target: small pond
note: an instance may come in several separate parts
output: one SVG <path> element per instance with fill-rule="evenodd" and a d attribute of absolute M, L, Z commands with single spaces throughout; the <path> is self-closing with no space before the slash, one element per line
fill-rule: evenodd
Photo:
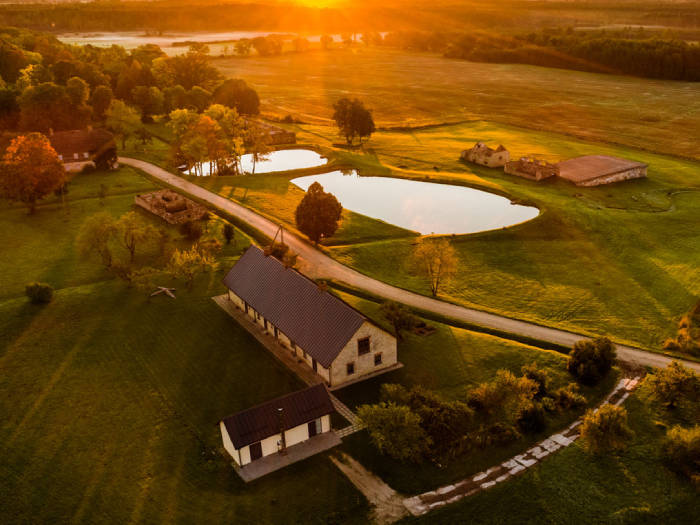
<path fill-rule="evenodd" d="M 275 151 L 266 156 L 266 160 L 262 161 L 258 161 L 255 165 L 255 174 L 259 174 L 283 171 L 303 169 L 321 166 L 327 163 L 327 159 L 315 151 L 309 149 L 297 148 L 279 150 Z M 240 161 L 241 168 L 244 173 L 251 173 L 253 170 L 253 160 L 251 154 L 246 154 L 241 156 Z M 205 176 L 210 175 L 210 167 L 209 163 L 205 163 L 203 167 L 203 173 Z M 189 175 L 194 175 L 192 169 L 183 171 Z"/>
<path fill-rule="evenodd" d="M 422 234 L 463 234 L 491 230 L 513 225 L 532 219 L 540 213 L 536 207 L 513 204 L 507 198 L 491 193 L 467 187 L 385 177 L 361 177 L 354 171 L 346 172 L 334 171 L 327 173 L 294 178 L 291 182 L 305 191 L 312 183 L 319 182 L 325 190 L 334 194 L 345 208 Z"/>

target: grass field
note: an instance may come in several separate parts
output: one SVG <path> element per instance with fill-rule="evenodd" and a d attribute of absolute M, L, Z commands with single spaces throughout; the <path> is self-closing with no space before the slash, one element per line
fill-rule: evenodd
<path fill-rule="evenodd" d="M 358 96 L 373 110 L 378 126 L 411 126 L 467 120 L 485 120 L 535 129 L 554 131 L 601 142 L 614 142 L 639 148 L 698 158 L 697 144 L 700 140 L 700 88 L 697 84 L 578 72 L 521 65 L 471 63 L 466 61 L 447 59 L 437 55 L 407 52 L 389 49 L 356 47 L 351 49 L 247 59 L 225 58 L 214 62 L 226 76 L 243 78 L 258 89 L 265 113 L 282 117 L 288 114 L 310 123 L 330 123 L 333 102 L 344 96 Z"/>
<path fill-rule="evenodd" d="M 404 364 L 403 368 L 357 385 L 352 385 L 336 393 L 349 406 L 377 402 L 382 383 L 399 383 L 408 387 L 419 385 L 436 392 L 448 399 L 465 399 L 468 390 L 492 378 L 496 370 L 506 369 L 520 376 L 522 367 L 533 362 L 548 372 L 553 390 L 571 382 L 572 378 L 566 370 L 566 356 L 560 353 L 538 349 L 527 345 L 509 341 L 436 322 L 427 322 L 437 330 L 429 337 L 406 333 L 405 340 L 399 343 L 399 360 Z M 549 418 L 547 428 L 537 435 L 527 435 L 507 447 L 496 447 L 467 454 L 442 467 L 427 463 L 419 465 L 403 464 L 383 456 L 370 444 L 366 433 L 355 434 L 343 444 L 346 450 L 395 489 L 405 494 L 414 494 L 456 481 L 497 464 L 527 448 L 533 443 L 572 422 L 582 411 L 570 411 Z M 378 304 L 337 291 L 341 298 L 360 310 L 386 329 L 391 330 L 381 315 Z M 597 387 L 582 387 L 581 391 L 593 406 L 613 388 L 617 374 L 611 375 Z"/>
<path fill-rule="evenodd" d="M 584 452 L 579 442 L 549 457 L 535 468 L 514 479 L 418 519 L 410 518 L 400 523 L 441 524 L 461 523 L 467 516 L 470 524 L 499 524 L 513 522 L 539 524 L 599 523 L 634 524 L 656 524 L 660 523 L 684 525 L 696 522 L 700 509 L 700 499 L 688 481 L 680 478 L 665 466 L 661 452 L 661 442 L 667 427 L 680 423 L 686 425 L 694 423 L 692 418 L 671 414 L 650 401 L 647 390 L 643 389 L 630 397 L 625 404 L 629 414 L 629 422 L 635 436 L 626 452 L 595 458 Z"/>

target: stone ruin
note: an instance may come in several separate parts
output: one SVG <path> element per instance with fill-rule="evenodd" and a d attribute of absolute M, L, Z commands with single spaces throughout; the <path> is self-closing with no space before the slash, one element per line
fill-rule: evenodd
<path fill-rule="evenodd" d="M 502 167 L 509 161 L 510 157 L 509 153 L 503 145 L 499 145 L 496 149 L 491 148 L 482 142 L 478 142 L 470 149 L 464 150 L 461 155 L 462 160 L 467 161 L 491 168 Z"/>
<path fill-rule="evenodd" d="M 522 177 L 532 180 L 539 181 L 551 177 L 559 175 L 559 167 L 555 164 L 532 157 L 521 157 L 520 160 L 507 162 L 504 167 L 505 173 Z"/>
<path fill-rule="evenodd" d="M 202 220 L 208 212 L 206 207 L 186 198 L 174 191 L 169 189 L 163 189 L 148 194 L 138 195 L 135 198 L 135 204 L 160 217 L 170 224 L 178 225 L 191 221 Z"/>

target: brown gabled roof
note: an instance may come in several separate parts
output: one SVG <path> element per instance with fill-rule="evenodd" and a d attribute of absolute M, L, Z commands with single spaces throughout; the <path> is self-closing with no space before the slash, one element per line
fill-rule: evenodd
<path fill-rule="evenodd" d="M 279 409 L 282 408 L 282 422 L 286 430 L 302 425 L 334 412 L 334 408 L 328 391 L 324 384 L 320 383 L 304 390 L 294 392 L 224 418 L 223 422 L 235 448 L 239 449 L 243 447 L 280 433 L 280 420 Z"/>
<path fill-rule="evenodd" d="M 83 130 L 75 130 L 54 132 L 48 137 L 54 150 L 66 160 L 70 160 L 76 152 L 81 155 L 85 153 L 92 155 L 114 140 L 113 134 L 104 129 L 87 129 Z"/>
<path fill-rule="evenodd" d="M 296 344 L 319 362 L 324 368 L 328 368 L 348 342 L 366 320 L 365 316 L 325 290 L 320 289 L 317 284 L 291 268 L 287 268 L 273 256 L 266 256 L 260 248 L 251 246 L 241 257 L 224 279 L 224 284 L 234 293 L 280 330 Z"/>
<path fill-rule="evenodd" d="M 558 163 L 560 177 L 575 182 L 583 182 L 605 176 L 640 167 L 647 167 L 647 164 L 635 161 L 610 156 L 598 155 L 588 155 L 566 160 Z"/>

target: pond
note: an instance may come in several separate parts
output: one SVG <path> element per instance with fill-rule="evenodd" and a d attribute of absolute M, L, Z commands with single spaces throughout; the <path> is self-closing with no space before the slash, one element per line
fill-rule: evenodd
<path fill-rule="evenodd" d="M 423 234 L 465 234 L 497 229 L 530 220 L 538 215 L 540 211 L 536 207 L 513 204 L 507 198 L 491 193 L 467 187 L 385 177 L 363 177 L 352 171 L 348 172 L 335 171 L 327 173 L 296 178 L 290 181 L 305 191 L 312 183 L 319 182 L 325 190 L 334 194 L 346 209 Z"/>
<path fill-rule="evenodd" d="M 274 151 L 266 156 L 266 160 L 255 163 L 255 174 L 260 174 L 309 168 L 321 166 L 327 163 L 327 159 L 315 151 L 309 149 L 297 148 L 293 148 Z M 251 154 L 246 154 L 241 156 L 240 161 L 241 168 L 244 173 L 251 173 L 253 170 L 253 160 Z M 210 167 L 209 163 L 205 163 L 203 167 L 203 175 L 210 175 Z M 194 170 L 182 170 L 189 175 L 195 175 Z"/>

